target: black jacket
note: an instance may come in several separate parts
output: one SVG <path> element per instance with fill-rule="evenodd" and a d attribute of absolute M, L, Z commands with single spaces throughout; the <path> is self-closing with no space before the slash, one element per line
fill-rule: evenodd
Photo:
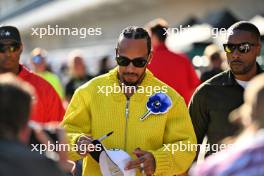
<path fill-rule="evenodd" d="M 34 151 L 32 151 L 24 145 L 16 141 L 12 141 L 3 139 L 0 139 L 0 175 L 3 176 L 19 176 L 17 175 L 26 176 L 64 176 L 63 172 L 59 169 L 57 164 L 53 161 L 45 157 Z"/>
<path fill-rule="evenodd" d="M 198 144 L 201 144 L 205 135 L 207 135 L 209 144 L 219 144 L 221 140 L 238 132 L 239 126 L 229 122 L 229 116 L 230 112 L 239 107 L 243 102 L 243 97 L 244 89 L 235 80 L 231 70 L 227 70 L 219 74 L 208 80 L 199 86 L 194 93 L 189 105 L 189 111 L 195 131 L 197 139 Z M 258 64 L 257 67 L 257 72 L 259 73 L 263 72 Z M 210 152 L 216 152 L 212 151 Z"/>

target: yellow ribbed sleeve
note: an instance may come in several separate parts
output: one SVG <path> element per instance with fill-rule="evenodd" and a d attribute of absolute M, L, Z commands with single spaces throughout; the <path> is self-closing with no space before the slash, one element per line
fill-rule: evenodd
<path fill-rule="evenodd" d="M 158 150 L 150 151 L 154 155 L 156 162 L 156 168 L 155 175 L 174 175 L 184 173 L 190 166 L 193 160 L 195 155 L 195 151 L 190 146 L 188 149 L 188 144 L 196 144 L 196 140 L 195 135 L 187 109 L 183 98 L 180 97 L 176 100 L 172 108 L 168 113 L 164 135 L 164 143 L 166 146 L 162 147 Z"/>

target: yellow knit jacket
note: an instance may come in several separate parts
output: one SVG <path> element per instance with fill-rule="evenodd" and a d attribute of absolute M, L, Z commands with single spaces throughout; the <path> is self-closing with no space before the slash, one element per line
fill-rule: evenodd
<path fill-rule="evenodd" d="M 172 99 L 172 106 L 167 113 L 156 115 L 153 114 L 143 121 L 138 120 L 147 110 L 146 105 L 150 94 L 135 92 L 128 101 L 126 97 L 123 93 L 103 93 L 101 86 L 109 86 L 118 85 L 117 72 L 117 67 L 106 74 L 95 78 L 78 88 L 75 92 L 66 112 L 62 125 L 66 130 L 70 144 L 75 144 L 78 138 L 82 135 L 91 135 L 95 139 L 100 137 L 111 131 L 115 132 L 102 142 L 106 148 L 119 148 L 129 153 L 133 159 L 137 158 L 131 153 L 135 148 L 139 147 L 152 153 L 156 162 L 156 169 L 154 175 L 165 176 L 171 176 L 185 172 L 190 166 L 195 156 L 195 150 L 175 150 L 177 144 L 179 149 L 179 144 L 196 144 L 196 138 L 189 114 L 183 98 L 175 91 L 164 83 L 154 77 L 152 73 L 148 70 L 140 86 L 145 88 L 150 87 L 159 87 L 166 86 L 167 90 L 167 95 Z M 100 171 L 99 164 L 89 155 L 83 158 L 83 176 L 100 176 Z M 74 150 L 68 153 L 71 160 L 77 160 L 82 157 Z M 136 175 L 141 175 L 138 171 Z"/>

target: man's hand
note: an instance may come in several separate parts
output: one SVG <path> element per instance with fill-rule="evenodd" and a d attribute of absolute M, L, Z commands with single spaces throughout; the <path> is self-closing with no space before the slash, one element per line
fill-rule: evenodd
<path fill-rule="evenodd" d="M 127 170 L 137 168 L 141 169 L 147 176 L 150 176 L 154 174 L 156 167 L 155 159 L 152 153 L 145 151 L 144 151 L 139 148 L 136 148 L 133 153 L 138 157 L 138 159 L 131 161 L 128 162 L 125 168 Z"/>
<path fill-rule="evenodd" d="M 31 122 L 33 126 L 32 127 L 33 132 L 34 132 L 37 139 L 39 141 L 47 146 L 48 146 L 50 142 L 52 143 L 59 142 L 59 144 L 67 144 L 66 136 L 65 131 L 63 128 L 59 127 L 59 124 L 57 123 L 52 123 L 54 122 L 47 123 L 43 126 L 40 125 L 34 122 Z M 54 151 L 48 151 L 47 149 L 46 153 L 47 151 L 46 155 L 50 157 L 49 158 L 53 159 L 58 162 L 59 165 L 65 173 L 74 173 L 75 171 L 75 163 L 72 161 L 68 160 L 67 151 L 63 150 L 61 150 L 57 151 L 57 153 Z M 53 141 L 46 133 L 43 129 L 45 129 L 44 128 L 52 130 L 57 132 L 56 133 L 58 138 L 58 141 Z M 57 157 L 54 156 L 58 156 L 58 160 Z"/>
<path fill-rule="evenodd" d="M 92 142 L 93 140 L 91 136 L 80 136 L 77 141 L 78 151 L 78 153 L 82 156 L 87 156 L 85 155 L 89 154 L 90 150 L 89 148 L 90 148 L 89 146 L 93 145 Z"/>

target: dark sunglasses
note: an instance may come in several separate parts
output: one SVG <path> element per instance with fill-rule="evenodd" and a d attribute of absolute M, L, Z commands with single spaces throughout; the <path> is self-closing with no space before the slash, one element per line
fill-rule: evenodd
<path fill-rule="evenodd" d="M 145 66 L 147 64 L 147 60 L 143 57 L 135 58 L 132 60 L 124 56 L 117 56 L 116 59 L 118 65 L 121 66 L 128 66 L 130 63 L 131 61 L 132 63 L 135 67 L 141 67 L 141 68 Z"/>
<path fill-rule="evenodd" d="M 20 43 L 14 42 L 15 43 L 5 44 L 0 43 L 0 52 L 3 53 L 7 51 L 8 49 L 9 52 L 13 52 L 17 51 L 20 47 Z"/>
<path fill-rule="evenodd" d="M 224 50 L 227 53 L 233 53 L 236 49 L 241 53 L 247 53 L 252 49 L 250 48 L 256 44 L 249 43 L 247 42 L 243 43 L 237 44 L 230 44 L 232 43 L 227 44 L 223 44 Z"/>

